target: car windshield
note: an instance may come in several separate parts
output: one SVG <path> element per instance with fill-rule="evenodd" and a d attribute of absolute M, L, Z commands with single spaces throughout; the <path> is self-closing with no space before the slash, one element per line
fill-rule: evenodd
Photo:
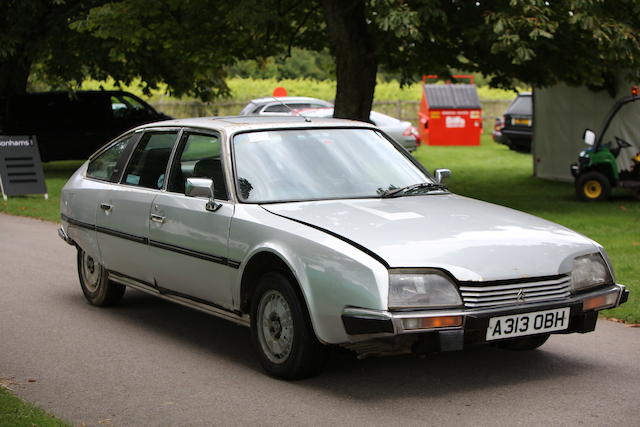
<path fill-rule="evenodd" d="M 279 130 L 242 133 L 234 136 L 233 145 L 236 173 L 236 184 L 240 200 L 253 203 L 333 199 L 383 197 L 392 190 L 420 183 L 434 183 L 433 179 L 416 166 L 377 131 L 369 129 L 316 129 Z M 424 192 L 430 191 L 426 185 Z"/>

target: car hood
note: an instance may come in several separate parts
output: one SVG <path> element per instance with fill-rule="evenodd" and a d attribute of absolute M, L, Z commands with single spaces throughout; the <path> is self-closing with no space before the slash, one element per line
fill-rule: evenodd
<path fill-rule="evenodd" d="M 484 281 L 546 276 L 569 273 L 574 256 L 599 251 L 595 242 L 566 228 L 539 218 L 507 208 L 451 194 L 432 194 L 428 195 L 381 199 L 358 199 L 267 204 L 261 206 L 271 213 L 326 231 L 375 254 L 391 267 L 429 267 L 446 269 L 460 281 Z"/>

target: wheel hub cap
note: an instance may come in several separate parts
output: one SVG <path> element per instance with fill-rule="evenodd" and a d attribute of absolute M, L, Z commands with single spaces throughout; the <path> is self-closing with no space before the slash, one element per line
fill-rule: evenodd
<path fill-rule="evenodd" d="M 588 180 L 584 185 L 584 192 L 587 197 L 592 198 L 597 198 L 601 195 L 602 191 L 602 186 L 599 181 L 593 180 Z"/>
<path fill-rule="evenodd" d="M 85 253 L 83 253 L 82 260 L 82 270 L 81 268 L 84 283 L 87 289 L 92 292 L 95 292 L 98 288 L 101 277 L 101 267 L 92 257 Z"/>
<path fill-rule="evenodd" d="M 258 335 L 261 347 L 264 353 L 271 362 L 280 364 L 285 362 L 290 354 L 292 349 L 294 332 L 292 315 L 290 307 L 283 295 L 279 291 L 271 290 L 264 294 L 259 304 L 258 313 Z"/>

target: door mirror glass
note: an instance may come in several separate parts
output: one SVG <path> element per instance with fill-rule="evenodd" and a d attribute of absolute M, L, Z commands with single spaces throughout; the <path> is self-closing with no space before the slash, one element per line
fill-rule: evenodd
<path fill-rule="evenodd" d="M 586 144 L 590 146 L 592 146 L 595 142 L 595 133 L 590 129 L 586 129 L 584 132 L 583 139 Z"/>
<path fill-rule="evenodd" d="M 215 202 L 214 197 L 215 192 L 214 189 L 214 183 L 212 179 L 206 178 L 187 178 L 185 187 L 185 195 L 191 197 L 204 197 L 209 199 L 206 205 L 206 209 L 209 211 L 217 211 L 222 205 Z"/>
<path fill-rule="evenodd" d="M 444 180 L 450 177 L 452 173 L 451 170 L 447 169 L 436 169 L 434 172 L 435 177 L 437 181 L 437 182 L 442 184 Z"/>

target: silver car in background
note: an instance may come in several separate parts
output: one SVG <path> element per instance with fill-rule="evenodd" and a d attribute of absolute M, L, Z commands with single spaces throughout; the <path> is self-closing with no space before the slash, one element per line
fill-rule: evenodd
<path fill-rule="evenodd" d="M 290 96 L 278 97 L 270 96 L 251 100 L 241 111 L 239 115 L 255 115 L 278 116 L 283 116 L 290 115 L 292 110 L 306 108 L 316 108 L 333 107 L 332 103 L 320 99 L 309 97 L 300 97 Z"/>
<path fill-rule="evenodd" d="M 144 125 L 122 135 L 94 154 L 68 181 L 61 192 L 61 238 L 76 247 L 80 286 L 89 304 L 104 306 L 118 303 L 128 287 L 250 327 L 253 344 L 263 368 L 272 376 L 294 380 L 319 373 L 331 346 L 342 346 L 363 356 L 459 350 L 474 344 L 492 343 L 506 349 L 531 350 L 543 344 L 551 334 L 594 331 L 599 311 L 626 302 L 628 291 L 617 283 L 605 250 L 592 240 L 553 223 L 506 208 L 452 194 L 442 183 L 449 170 L 436 170 L 432 177 L 411 155 L 370 124 L 344 120 L 254 116 L 174 120 Z"/>
<path fill-rule="evenodd" d="M 410 152 L 415 151 L 421 142 L 418 130 L 410 122 L 397 119 L 379 112 L 371 111 L 370 116 L 370 121 Z M 310 108 L 293 110 L 292 115 L 297 115 L 305 117 L 328 118 L 333 117 L 334 109 L 330 106 L 325 108 Z"/>

